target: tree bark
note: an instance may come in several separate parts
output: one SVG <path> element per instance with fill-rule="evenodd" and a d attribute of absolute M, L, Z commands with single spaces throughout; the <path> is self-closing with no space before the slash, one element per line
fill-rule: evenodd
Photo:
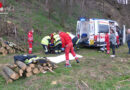
<path fill-rule="evenodd" d="M 9 83 L 11 83 L 14 81 L 10 78 L 9 77 L 9 76 L 5 74 L 6 73 L 2 71 L 1 74 L 6 81 L 7 85 Z"/>
<path fill-rule="evenodd" d="M 34 74 L 37 74 L 41 72 L 37 69 L 39 68 L 34 68 L 33 71 Z"/>
<path fill-rule="evenodd" d="M 35 68 L 35 64 L 30 64 L 28 65 L 32 68 Z"/>
<path fill-rule="evenodd" d="M 14 64 L 11 63 L 7 65 L 9 68 L 13 69 L 17 67 L 17 66 L 18 65 Z"/>
<path fill-rule="evenodd" d="M 27 74 L 26 72 L 26 77 L 29 77 L 33 75 L 32 72 L 28 72 Z"/>
<path fill-rule="evenodd" d="M 39 65 L 38 66 L 38 70 L 39 68 L 40 72 L 43 72 L 43 66 Z"/>
<path fill-rule="evenodd" d="M 31 72 L 32 70 L 32 69 L 29 65 L 26 69 L 27 72 Z"/>
<path fill-rule="evenodd" d="M 25 70 L 27 66 L 26 64 L 20 61 L 16 61 L 16 64 L 23 70 Z"/>
<path fill-rule="evenodd" d="M 19 78 L 19 75 L 11 69 L 9 67 L 5 66 L 3 69 L 3 70 L 11 79 L 15 80 Z"/>

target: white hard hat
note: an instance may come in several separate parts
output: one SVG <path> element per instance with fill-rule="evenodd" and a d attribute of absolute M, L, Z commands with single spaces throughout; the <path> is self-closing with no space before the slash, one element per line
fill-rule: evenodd
<path fill-rule="evenodd" d="M 115 22 L 115 26 L 118 26 L 118 24 L 119 23 Z"/>

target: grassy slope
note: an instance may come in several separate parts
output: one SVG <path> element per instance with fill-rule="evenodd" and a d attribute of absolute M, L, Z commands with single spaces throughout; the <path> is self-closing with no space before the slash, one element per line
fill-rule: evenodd
<path fill-rule="evenodd" d="M 45 90 L 51 89 L 55 90 L 60 89 L 68 89 L 72 90 L 79 89 L 87 89 L 87 87 L 81 82 L 83 81 L 87 83 L 89 87 L 90 88 L 96 90 L 104 90 L 109 89 L 107 90 L 115 89 L 120 87 L 121 90 L 129 90 L 130 88 L 130 82 L 128 81 L 130 78 L 130 61 L 128 61 L 128 57 L 130 60 L 130 55 L 129 57 L 126 53 L 127 49 L 125 45 L 118 50 L 118 57 L 114 59 L 112 59 L 107 55 L 103 53 L 97 52 L 97 51 L 93 49 L 89 49 L 81 48 L 81 49 L 78 53 L 84 56 L 81 60 L 81 62 L 79 65 L 74 62 L 76 61 L 71 61 L 73 67 L 71 68 L 64 68 L 64 63 L 59 64 L 59 68 L 55 69 L 55 74 L 48 72 L 44 74 L 35 75 L 29 78 L 22 78 L 18 80 L 11 84 L 6 85 L 4 80 L 0 75 L 0 90 L 27 90 L 29 89 L 34 90 L 38 89 Z M 32 11 L 28 13 L 27 6 L 23 7 L 22 8 L 22 4 L 16 3 L 14 3 L 17 9 L 16 13 L 12 14 L 9 14 L 15 17 L 14 22 L 18 23 L 20 30 L 19 28 L 21 34 L 24 32 L 22 28 L 26 26 L 22 25 L 22 21 L 20 17 L 24 18 L 26 20 L 23 22 L 30 22 L 28 18 L 32 18 L 31 23 L 35 30 L 36 30 L 37 28 L 40 33 L 40 35 L 37 31 L 34 34 L 35 43 L 34 52 L 38 51 L 42 49 L 43 48 L 38 46 L 40 46 L 40 41 L 42 38 L 44 36 L 60 29 L 64 29 L 52 20 L 50 20 L 46 17 L 46 13 L 40 9 L 31 8 L 34 4 L 38 3 L 34 1 L 34 2 L 32 6 L 30 7 Z M 3 65 L 13 61 L 13 56 L 15 55 L 8 55 L 7 57 L 1 56 L 0 55 L 1 60 L 0 61 L 0 67 L 3 67 Z M 71 22 L 71 24 L 70 25 L 74 27 L 76 25 L 75 20 L 74 18 L 70 18 L 69 20 L 68 18 L 68 23 Z M 52 86 L 51 82 L 56 80 L 57 84 Z M 57 15 L 54 15 L 53 18 L 58 21 L 58 19 Z M 47 56 L 45 55 L 41 53 L 37 55 L 41 56 Z M 13 4 L 13 0 L 9 0 L 7 1 L 12 1 Z M 17 21 L 20 20 L 21 22 Z M 26 4 L 27 3 L 23 4 L 26 5 Z"/>
<path fill-rule="evenodd" d="M 0 79 L 0 89 L 3 90 L 24 90 L 22 89 L 29 90 L 34 90 L 38 89 L 43 90 L 62 90 L 60 89 L 74 90 L 82 88 L 82 89 L 86 89 L 90 88 L 96 90 L 113 90 L 117 89 L 122 90 L 129 90 L 130 88 L 130 81 L 129 83 L 130 77 L 130 64 L 129 66 L 130 60 L 130 56 L 126 54 L 127 49 L 126 46 L 123 46 L 115 52 L 117 52 L 117 57 L 113 59 L 112 59 L 107 55 L 103 53 L 95 51 L 97 50 L 95 49 L 81 48 L 79 52 L 78 50 L 78 53 L 84 56 L 83 57 L 81 60 L 80 58 L 81 62 L 82 63 L 78 64 L 77 65 L 75 61 L 71 61 L 72 65 L 72 68 L 66 68 L 64 67 L 64 63 L 58 64 L 60 66 L 54 71 L 57 73 L 53 74 L 49 72 L 48 72 L 45 74 L 41 74 L 35 75 L 29 78 L 22 78 L 18 80 L 11 84 L 6 85 L 4 80 L 1 76 Z M 1 64 L 6 64 L 4 63 L 12 62 L 12 59 L 9 58 L 13 56 L 14 55 L 9 55 L 11 56 L 3 57 L 3 60 L 0 61 Z M 88 84 L 88 87 L 85 86 L 82 82 L 82 81 Z M 50 84 L 54 81 L 55 81 L 58 83 L 54 85 L 52 84 Z M 46 56 L 43 54 L 37 54 L 40 56 Z"/>

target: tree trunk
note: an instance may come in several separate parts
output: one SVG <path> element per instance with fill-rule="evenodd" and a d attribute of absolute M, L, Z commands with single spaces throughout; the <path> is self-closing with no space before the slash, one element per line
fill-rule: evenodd
<path fill-rule="evenodd" d="M 1 46 L 0 51 L 3 55 L 4 56 L 8 54 L 7 50 L 3 47 L 2 48 Z"/>
<path fill-rule="evenodd" d="M 17 66 L 18 65 L 14 64 L 11 63 L 7 65 L 9 68 L 13 69 L 17 67 Z"/>
<path fill-rule="evenodd" d="M 1 74 L 6 81 L 7 85 L 9 83 L 11 83 L 14 81 L 10 78 L 9 77 L 9 76 L 5 74 L 6 73 L 2 71 Z"/>
<path fill-rule="evenodd" d="M 19 78 L 19 75 L 11 69 L 9 67 L 5 66 L 3 69 L 3 70 L 10 78 L 15 80 Z"/>
<path fill-rule="evenodd" d="M 27 72 L 31 72 L 32 70 L 32 69 L 29 65 L 26 69 Z"/>
<path fill-rule="evenodd" d="M 27 66 L 26 64 L 20 61 L 16 61 L 16 64 L 23 70 L 25 70 Z"/>
<path fill-rule="evenodd" d="M 43 66 L 47 66 L 47 64 L 45 63 L 43 63 Z"/>
<path fill-rule="evenodd" d="M 35 68 L 35 64 L 30 64 L 28 65 L 32 68 Z"/>
<path fill-rule="evenodd" d="M 41 72 L 37 69 L 39 68 L 34 68 L 33 71 L 34 74 L 37 74 Z"/>
<path fill-rule="evenodd" d="M 43 71 L 43 67 L 40 65 L 38 65 L 38 67 L 41 73 Z"/>
<path fill-rule="evenodd" d="M 26 77 L 29 77 L 33 75 L 32 72 L 28 72 L 27 74 L 26 72 Z"/>
<path fill-rule="evenodd" d="M 19 76 L 22 76 L 23 74 L 23 70 L 21 68 L 17 67 L 13 70 L 19 74 Z"/>

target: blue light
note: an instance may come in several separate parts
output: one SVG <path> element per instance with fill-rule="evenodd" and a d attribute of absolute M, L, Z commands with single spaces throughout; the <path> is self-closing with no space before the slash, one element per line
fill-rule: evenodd
<path fill-rule="evenodd" d="M 86 18 L 82 17 L 81 16 L 80 21 L 86 21 Z"/>

